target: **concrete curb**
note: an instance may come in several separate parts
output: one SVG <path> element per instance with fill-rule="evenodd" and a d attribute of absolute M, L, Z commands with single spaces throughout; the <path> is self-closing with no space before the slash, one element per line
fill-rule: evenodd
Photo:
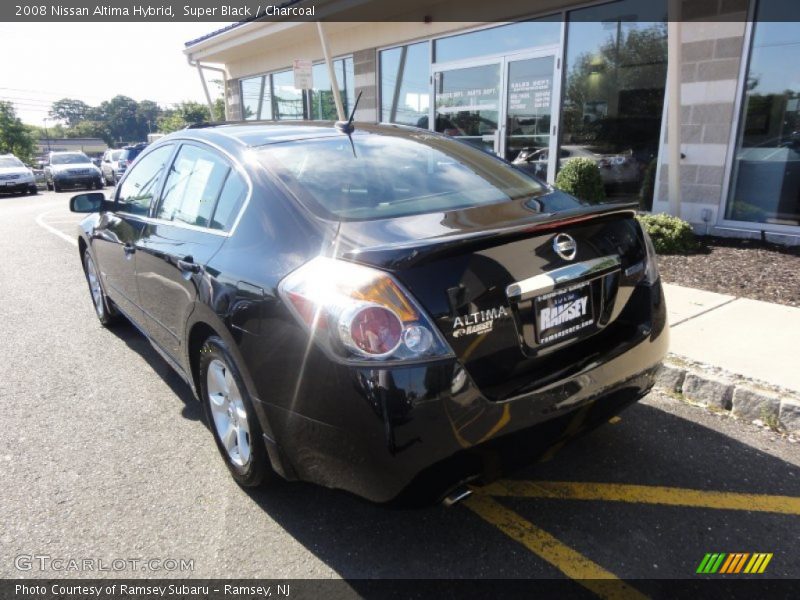
<path fill-rule="evenodd" d="M 800 394 L 769 384 L 726 372 L 716 367 L 690 360 L 670 353 L 665 360 L 658 374 L 655 387 L 670 394 L 680 396 L 689 403 L 705 407 L 713 411 L 796 437 L 800 436 Z"/>

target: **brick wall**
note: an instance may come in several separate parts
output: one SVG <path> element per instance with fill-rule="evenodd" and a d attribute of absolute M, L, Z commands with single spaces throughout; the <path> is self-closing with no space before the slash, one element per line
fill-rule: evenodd
<path fill-rule="evenodd" d="M 230 79 L 226 81 L 225 92 L 226 120 L 231 121 L 235 121 L 242 120 L 242 110 L 240 84 L 240 79 Z"/>
<path fill-rule="evenodd" d="M 377 53 L 374 48 L 353 52 L 355 87 L 355 99 L 361 91 L 362 95 L 355 118 L 360 121 L 373 122 L 378 120 L 377 91 Z"/>
<path fill-rule="evenodd" d="M 685 157 L 681 162 L 681 216 L 704 230 L 703 213 L 708 210 L 711 224 L 715 223 L 724 210 L 725 202 L 723 195 L 729 142 L 739 116 L 734 114 L 741 62 L 745 53 L 744 41 L 747 0 L 685 0 L 684 18 L 704 19 L 721 15 L 725 20 L 714 21 L 696 20 L 682 23 L 681 92 L 681 150 Z M 662 149 L 657 198 L 653 208 L 655 212 L 668 211 L 668 153 L 665 145 Z"/>

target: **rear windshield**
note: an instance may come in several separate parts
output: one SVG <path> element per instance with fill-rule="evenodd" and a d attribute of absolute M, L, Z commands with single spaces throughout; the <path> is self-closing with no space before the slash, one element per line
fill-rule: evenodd
<path fill-rule="evenodd" d="M 278 143 L 265 147 L 257 153 L 263 164 L 280 178 L 297 198 L 322 217 L 337 220 L 371 220 L 473 207 L 540 195 L 547 191 L 538 181 L 488 154 L 460 142 L 420 132 L 412 135 L 367 134 Z"/>
<path fill-rule="evenodd" d="M 0 168 L 23 167 L 23 163 L 17 158 L 12 156 L 13 157 L 0 157 Z"/>
<path fill-rule="evenodd" d="M 66 153 L 62 154 L 55 154 L 51 156 L 51 164 L 57 165 L 60 164 L 79 164 L 91 162 L 87 155 L 80 153 Z"/>

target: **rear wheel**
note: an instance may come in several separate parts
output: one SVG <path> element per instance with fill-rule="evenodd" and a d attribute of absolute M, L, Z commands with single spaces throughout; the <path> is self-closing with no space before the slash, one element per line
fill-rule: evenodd
<path fill-rule="evenodd" d="M 61 189 L 60 187 L 55 180 L 53 180 L 52 185 L 53 186 L 52 188 L 54 192 L 58 192 L 57 193 L 61 191 Z"/>
<path fill-rule="evenodd" d="M 200 352 L 199 365 L 200 392 L 205 414 L 219 451 L 235 480 L 242 486 L 253 487 L 260 485 L 268 479 L 271 472 L 259 422 L 235 361 L 221 338 L 212 335 L 203 345 Z"/>
<path fill-rule="evenodd" d="M 93 259 L 88 250 L 84 252 L 84 269 L 96 314 L 101 324 L 106 327 L 111 326 L 119 320 L 119 314 L 114 307 L 103 291 L 98 271 Z"/>
<path fill-rule="evenodd" d="M 28 188 L 28 192 L 30 195 L 34 195 L 38 194 L 38 188 L 34 185 L 33 185 Z"/>

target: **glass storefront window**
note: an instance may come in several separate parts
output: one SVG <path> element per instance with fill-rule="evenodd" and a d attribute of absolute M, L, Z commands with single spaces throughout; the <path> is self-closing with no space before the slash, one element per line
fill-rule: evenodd
<path fill-rule="evenodd" d="M 435 130 L 450 136 L 457 137 L 461 140 L 489 152 L 496 151 L 496 134 L 499 122 L 501 73 L 500 63 L 460 68 L 435 73 Z"/>
<path fill-rule="evenodd" d="M 429 41 L 383 51 L 380 54 L 381 121 L 423 127 L 427 127 L 428 115 L 430 104 L 430 48 Z"/>
<path fill-rule="evenodd" d="M 599 165 L 608 201 L 639 201 L 644 209 L 651 208 L 660 135 L 666 79 L 667 53 L 666 0 L 624 0 L 620 2 L 573 11 L 568 14 L 565 85 L 562 94 L 562 121 L 559 164 L 576 157 L 588 157 Z"/>
<path fill-rule="evenodd" d="M 272 119 L 272 114 L 270 86 L 269 76 L 260 76 L 241 80 L 242 116 L 244 120 Z"/>
<path fill-rule="evenodd" d="M 337 120 L 338 118 L 327 66 L 324 62 L 314 65 L 312 69 L 313 88 L 309 93 L 309 118 L 317 120 Z M 349 114 L 352 105 L 353 65 L 352 58 L 348 58 L 336 60 L 333 63 L 337 81 L 345 110 Z"/>
<path fill-rule="evenodd" d="M 752 50 L 746 78 L 745 92 L 732 176 L 731 192 L 725 215 L 730 220 L 800 226 L 800 80 L 797 69 L 788 58 L 800 50 L 800 7 L 780 0 L 760 0 L 757 9 L 752 40 Z"/>
<path fill-rule="evenodd" d="M 435 40 L 435 62 L 446 62 L 490 55 L 505 54 L 537 46 L 555 45 L 560 43 L 561 27 L 561 14 L 535 20 L 519 22 Z"/>
<path fill-rule="evenodd" d="M 305 112 L 304 107 L 304 95 L 302 90 L 299 90 L 294 87 L 294 74 L 292 70 L 276 73 L 272 75 L 274 105 L 274 116 L 275 120 L 300 120 L 304 119 Z"/>

